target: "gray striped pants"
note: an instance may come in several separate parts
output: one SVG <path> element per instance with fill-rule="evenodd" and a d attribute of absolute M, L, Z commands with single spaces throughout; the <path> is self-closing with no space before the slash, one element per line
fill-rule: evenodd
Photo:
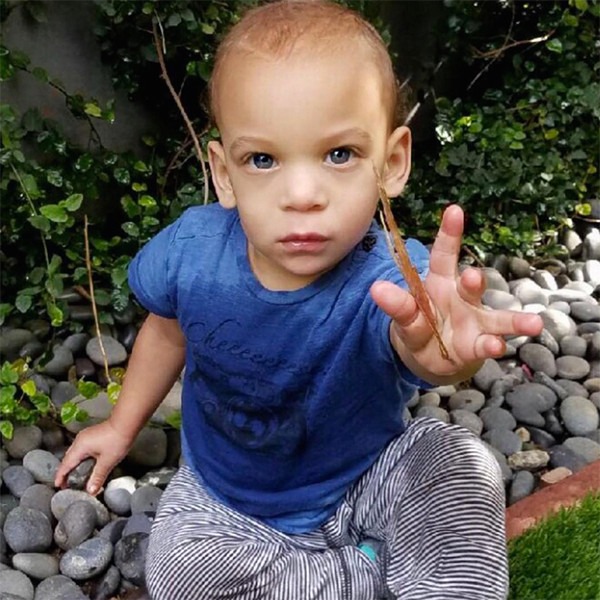
<path fill-rule="evenodd" d="M 355 483 L 334 515 L 313 533 L 287 535 L 219 503 L 209 495 L 187 466 L 182 467 L 163 494 L 150 538 L 146 567 L 147 586 L 153 600 L 376 600 L 384 598 L 477 600 L 506 598 L 508 582 L 504 520 L 504 490 L 498 464 L 476 436 L 459 427 L 424 418 L 412 421 L 405 432 L 390 443 L 373 466 Z M 384 542 L 376 562 L 372 562 L 356 545 L 366 537 Z"/>

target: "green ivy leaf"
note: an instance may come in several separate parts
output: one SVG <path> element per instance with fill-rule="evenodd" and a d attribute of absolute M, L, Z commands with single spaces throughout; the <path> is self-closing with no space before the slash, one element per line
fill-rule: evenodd
<path fill-rule="evenodd" d="M 63 187 L 63 179 L 62 175 L 59 171 L 53 170 L 48 170 L 46 173 L 46 180 L 52 185 L 56 187 Z"/>
<path fill-rule="evenodd" d="M 80 380 L 77 384 L 77 390 L 84 398 L 89 399 L 95 398 L 100 392 L 102 388 L 96 383 L 91 381 Z"/>
<path fill-rule="evenodd" d="M 10 440 L 13 438 L 14 432 L 14 426 L 11 421 L 5 420 L 0 420 L 0 433 L 5 439 Z"/>
<path fill-rule="evenodd" d="M 66 425 L 72 422 L 76 419 L 78 411 L 80 410 L 75 403 L 71 401 L 67 401 L 61 406 L 60 413 L 61 422 Z"/>
<path fill-rule="evenodd" d="M 37 182 L 34 176 L 30 174 L 24 174 L 21 178 L 24 189 L 26 193 L 30 198 L 34 200 L 40 198 L 42 194 L 40 192 L 38 187 Z"/>
<path fill-rule="evenodd" d="M 67 210 L 71 212 L 77 211 L 80 207 L 82 203 L 83 199 L 83 194 L 79 193 L 71 195 L 61 202 L 60 205 L 64 207 Z"/>
<path fill-rule="evenodd" d="M 27 395 L 31 397 L 32 396 L 36 393 L 36 386 L 34 381 L 30 379 L 29 379 L 21 385 L 21 390 Z"/>
<path fill-rule="evenodd" d="M 114 286 L 119 287 L 123 285 L 127 280 L 128 275 L 127 268 L 122 266 L 120 266 L 111 270 L 111 279 Z"/>
<path fill-rule="evenodd" d="M 51 319 L 51 325 L 55 327 L 62 325 L 64 318 L 64 313 L 56 304 L 48 302 L 47 305 L 47 310 L 48 314 Z"/>
<path fill-rule="evenodd" d="M 575 7 L 579 10 L 583 12 L 587 11 L 589 7 L 588 1 L 586 0 L 574 0 Z"/>
<path fill-rule="evenodd" d="M 57 204 L 48 204 L 40 207 L 41 214 L 51 221 L 57 223 L 63 223 L 68 220 L 68 216 L 64 208 Z"/>
<path fill-rule="evenodd" d="M 126 222 L 122 224 L 122 228 L 124 232 L 130 236 L 135 238 L 139 237 L 140 233 L 139 228 L 135 223 L 131 222 Z"/>
<path fill-rule="evenodd" d="M 9 361 L 5 361 L 0 369 L 0 383 L 4 385 L 14 384 L 19 380 L 19 374 L 18 372 Z"/>
<path fill-rule="evenodd" d="M 30 400 L 35 407 L 42 415 L 46 415 L 50 411 L 51 405 L 51 400 L 46 394 L 38 393 L 31 396 Z"/>
<path fill-rule="evenodd" d="M 148 195 L 143 195 L 139 198 L 138 203 L 139 205 L 145 208 L 153 208 L 157 206 L 157 202 L 156 201 L 152 196 Z"/>
<path fill-rule="evenodd" d="M 37 229 L 47 234 L 50 230 L 50 221 L 45 217 L 41 215 L 33 215 L 27 219 L 30 224 Z"/>
<path fill-rule="evenodd" d="M 34 67 L 31 72 L 34 77 L 40 81 L 44 82 L 44 83 L 48 82 L 49 79 L 48 74 L 43 68 L 39 67 Z"/>
<path fill-rule="evenodd" d="M 181 417 L 181 410 L 175 410 L 166 417 L 165 422 L 172 427 L 176 429 L 181 429 L 182 418 Z"/>
<path fill-rule="evenodd" d="M 28 295 L 19 294 L 15 301 L 15 306 L 20 313 L 25 313 L 31 308 L 32 304 L 32 296 Z"/>
<path fill-rule="evenodd" d="M 92 102 L 89 102 L 84 104 L 84 112 L 89 115 L 96 118 L 101 118 L 102 116 L 102 109 L 96 104 Z"/>
<path fill-rule="evenodd" d="M 544 137 L 546 140 L 550 140 L 554 139 L 559 136 L 559 131 L 556 129 L 550 129 L 545 132 Z"/>
<path fill-rule="evenodd" d="M 15 396 L 17 389 L 15 385 L 3 385 L 0 389 L 0 413 L 5 414 L 13 414 L 16 408 L 17 404 Z"/>
<path fill-rule="evenodd" d="M 8 303 L 0 303 L 0 324 L 1 326 L 4 322 L 6 318 L 12 311 L 12 305 Z"/>
<path fill-rule="evenodd" d="M 108 398 L 111 404 L 115 405 L 118 399 L 121 389 L 121 384 L 114 382 L 110 382 L 107 387 Z"/>
<path fill-rule="evenodd" d="M 124 168 L 120 167 L 114 169 L 113 174 L 116 181 L 122 184 L 126 185 L 130 185 L 130 175 L 128 170 Z"/>
<path fill-rule="evenodd" d="M 546 46 L 549 51 L 556 53 L 562 53 L 563 49 L 563 45 L 560 39 L 556 38 L 552 38 L 546 42 Z"/>

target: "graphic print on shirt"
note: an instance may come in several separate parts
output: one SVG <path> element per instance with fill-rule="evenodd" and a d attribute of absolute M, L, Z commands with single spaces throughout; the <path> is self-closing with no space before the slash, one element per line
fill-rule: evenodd
<path fill-rule="evenodd" d="M 268 347 L 262 345 L 260 349 L 252 348 L 252 340 L 240 340 L 235 333 L 243 329 L 235 319 L 228 319 L 212 327 L 203 322 L 193 323 L 186 332 L 194 362 L 193 370 L 189 376 L 206 422 L 220 434 L 245 449 L 272 454 L 294 455 L 301 452 L 306 442 L 305 400 L 308 396 L 315 375 L 296 368 L 284 359 L 267 355 Z M 282 386 L 281 381 L 273 381 L 283 373 L 287 385 Z"/>

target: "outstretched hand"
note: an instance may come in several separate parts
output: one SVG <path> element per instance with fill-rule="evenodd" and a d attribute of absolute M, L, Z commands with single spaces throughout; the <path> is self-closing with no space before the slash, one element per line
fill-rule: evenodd
<path fill-rule="evenodd" d="M 403 362 L 419 376 L 432 383 L 443 383 L 467 378 L 477 371 L 485 359 L 501 357 L 505 350 L 504 335 L 538 335 L 544 326 L 541 318 L 535 314 L 484 308 L 481 301 L 485 286 L 484 276 L 478 269 L 468 268 L 459 275 L 458 266 L 464 223 L 463 211 L 458 205 L 452 205 L 445 210 L 439 232 L 433 245 L 430 257 L 430 268 L 424 284 L 437 317 L 438 329 L 452 360 L 444 359 L 431 328 L 410 292 L 390 282 L 378 281 L 371 286 L 371 294 L 377 305 L 393 319 L 390 332 L 391 341 Z"/>

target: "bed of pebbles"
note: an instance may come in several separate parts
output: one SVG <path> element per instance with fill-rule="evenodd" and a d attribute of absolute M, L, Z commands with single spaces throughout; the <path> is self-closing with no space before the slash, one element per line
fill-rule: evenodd
<path fill-rule="evenodd" d="M 600 232 L 593 227 L 582 240 L 575 232 L 569 232 L 565 241 L 571 256 L 565 261 L 550 259 L 532 265 L 523 259 L 498 257 L 484 270 L 488 285 L 484 300 L 489 307 L 533 311 L 541 314 L 546 328 L 538 338 L 509 338 L 506 355 L 500 360 L 489 360 L 467 385 L 441 387 L 416 393 L 406 409 L 406 417 L 431 416 L 466 427 L 482 438 L 496 456 L 505 479 L 508 504 L 532 494 L 540 485 L 549 485 L 600 458 Z M 87 424 L 71 423 L 65 430 L 50 422 L 16 429 L 13 440 L 4 440 L 0 455 L 2 486 L 0 506 L 0 600 L 66 600 L 131 598 L 144 587 L 143 567 L 149 532 L 160 496 L 177 469 L 180 451 L 177 432 L 164 426 L 169 413 L 178 408 L 179 383 L 138 438 L 126 460 L 115 471 L 102 493 L 95 499 L 82 490 L 92 465 L 87 461 L 71 474 L 68 489 L 57 491 L 52 484 L 59 461 L 73 434 Z M 79 332 L 54 343 L 52 359 L 33 373 L 37 388 L 47 392 L 57 407 L 74 398 L 90 414 L 90 423 L 104 419 L 112 408 L 105 393 L 88 400 L 78 397 L 72 374 L 102 382 L 103 362 L 97 338 Z M 48 346 L 49 326 L 40 320 L 17 327 L 4 327 L 0 341 L 0 354 L 5 361 L 24 355 L 36 360 Z M 110 366 L 124 366 L 136 334 L 133 309 L 116 316 L 116 325 L 104 330 L 104 345 Z M 71 294 L 71 319 L 90 325 L 91 312 L 77 294 Z"/>

